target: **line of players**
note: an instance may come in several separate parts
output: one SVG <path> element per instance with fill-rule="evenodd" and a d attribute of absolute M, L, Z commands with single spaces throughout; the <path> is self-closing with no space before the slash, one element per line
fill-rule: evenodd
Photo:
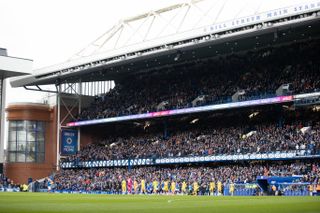
<path fill-rule="evenodd" d="M 214 180 L 208 183 L 199 183 L 196 181 L 191 182 L 183 181 L 180 182 L 172 180 L 173 181 L 167 180 L 160 182 L 156 180 L 151 181 L 147 182 L 143 179 L 139 180 L 128 178 L 127 180 L 123 179 L 121 182 L 121 193 L 124 194 L 173 194 L 171 195 L 178 194 L 201 195 L 222 195 L 224 190 L 224 184 L 220 181 L 215 182 Z M 234 195 L 235 187 L 234 183 L 229 183 L 229 194 Z"/>

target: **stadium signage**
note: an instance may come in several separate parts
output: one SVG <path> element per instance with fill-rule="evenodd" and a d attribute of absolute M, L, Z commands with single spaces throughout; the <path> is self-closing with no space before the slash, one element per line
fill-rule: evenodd
<path fill-rule="evenodd" d="M 78 147 L 78 132 L 77 130 L 65 129 L 63 129 L 61 135 L 61 154 L 64 155 L 72 155 L 76 154 Z"/>
<path fill-rule="evenodd" d="M 286 17 L 316 10 L 320 8 L 320 1 L 312 1 L 310 2 L 282 8 L 265 12 L 250 16 L 238 18 L 239 19 L 232 20 L 225 22 L 219 23 L 209 26 L 206 27 L 202 30 L 205 32 L 212 32 L 214 33 L 223 30 L 229 30 L 234 28 L 241 27 L 254 24 L 272 20 Z"/>
<path fill-rule="evenodd" d="M 290 102 L 294 100 L 293 96 L 281 96 L 275 97 L 256 100 L 245 101 L 220 104 L 204 106 L 190 108 L 171 110 L 167 110 L 163 111 L 140 114 L 124 116 L 99 119 L 82 121 L 66 123 L 69 128 L 70 127 L 90 125 L 98 124 L 115 122 L 131 120 L 144 119 L 149 118 L 169 116 L 176 115 L 202 112 L 219 110 L 235 108 L 263 105 Z"/>
<path fill-rule="evenodd" d="M 194 163 L 217 162 L 228 161 L 251 160 L 288 160 L 295 159 L 316 158 L 320 158 L 320 155 L 299 155 L 299 153 L 291 152 L 286 153 L 286 152 L 281 153 L 278 152 L 274 153 L 252 154 L 225 155 L 209 156 L 180 157 L 172 158 L 161 158 L 155 159 L 151 158 L 137 159 L 113 160 L 93 161 L 87 161 L 79 162 L 75 161 L 63 162 L 59 165 L 64 169 L 73 168 L 88 168 L 111 167 L 137 166 L 152 165 L 175 164 L 188 163 Z"/>

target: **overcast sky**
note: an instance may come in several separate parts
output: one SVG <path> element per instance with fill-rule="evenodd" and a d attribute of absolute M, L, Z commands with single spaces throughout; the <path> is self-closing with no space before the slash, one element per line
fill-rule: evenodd
<path fill-rule="evenodd" d="M 184 2 L 187 0 L 0 0 L 0 47 L 7 48 L 9 55 L 24 58 L 32 59 L 34 69 L 43 67 L 62 62 L 70 58 L 74 54 L 94 40 L 109 29 L 122 18 L 134 16 L 152 10 L 178 3 Z M 232 5 L 233 9 L 241 8 L 241 11 L 252 10 L 258 6 L 261 1 L 261 6 L 267 9 L 281 7 L 285 4 L 289 5 L 304 2 L 301 0 L 228 0 L 228 4 Z M 14 102 L 39 101 L 39 93 L 35 92 L 31 93 L 23 89 L 13 89 L 8 87 L 7 103 Z M 226 0 L 211 0 L 219 3 Z"/>
<path fill-rule="evenodd" d="M 43 67 L 65 61 L 81 49 L 87 45 L 109 29 L 121 19 L 173 4 L 173 3 L 184 2 L 183 0 L 0 0 L 0 47 L 7 48 L 9 55 L 24 58 L 32 59 L 34 69 Z M 30 92 L 23 89 L 13 89 L 9 87 L 7 90 L 7 103 L 14 102 L 39 101 L 39 93 L 35 92 Z"/>

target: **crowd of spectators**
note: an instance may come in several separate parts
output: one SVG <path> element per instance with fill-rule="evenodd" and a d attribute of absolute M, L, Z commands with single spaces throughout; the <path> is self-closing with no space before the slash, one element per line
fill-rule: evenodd
<path fill-rule="evenodd" d="M 14 191 L 12 190 L 18 191 L 20 190 L 20 186 L 19 184 L 15 184 L 11 179 L 7 177 L 3 174 L 0 173 L 0 191 Z"/>
<path fill-rule="evenodd" d="M 95 101 L 78 116 L 77 120 L 85 120 L 103 118 L 165 110 L 183 108 L 231 101 L 232 95 L 238 91 L 244 91 L 244 95 L 239 96 L 239 100 L 245 100 L 273 96 L 275 96 L 276 91 L 282 84 L 290 84 L 290 91 L 295 94 L 307 92 L 319 91 L 320 87 L 320 77 L 319 73 L 320 69 L 319 58 L 320 44 L 319 40 L 315 40 L 302 43 L 296 43 L 285 46 L 269 48 L 244 54 L 236 54 L 215 59 L 208 59 L 204 61 L 193 62 L 183 65 L 177 65 L 167 69 L 143 74 L 130 75 L 116 82 L 116 86 L 109 92 L 96 98 Z"/>
<path fill-rule="evenodd" d="M 316 163 L 297 162 L 293 163 L 279 162 L 275 163 L 251 163 L 247 165 L 228 165 L 184 166 L 162 167 L 135 167 L 131 169 L 125 168 L 115 168 L 83 169 L 61 170 L 53 176 L 53 189 L 58 190 L 83 191 L 107 191 L 113 193 L 168 193 L 171 189 L 171 193 L 187 193 L 192 192 L 206 194 L 214 186 L 215 190 L 221 191 L 224 184 L 237 183 L 255 183 L 257 176 L 287 176 L 300 175 L 303 177 L 298 181 L 318 184 L 319 180 L 320 165 Z M 174 183 L 174 188 L 170 187 Z"/>
<path fill-rule="evenodd" d="M 238 91 L 243 91 L 243 95 L 239 96 L 239 101 L 265 97 L 274 96 L 280 85 L 289 84 L 289 93 L 295 94 L 320 91 L 320 65 L 319 61 L 320 40 L 314 40 L 301 43 L 295 43 L 285 46 L 269 48 L 243 54 L 238 54 L 173 66 L 164 70 L 132 75 L 126 77 L 116 82 L 116 86 L 111 91 L 96 98 L 94 102 L 78 116 L 78 120 L 96 119 L 126 115 L 220 103 L 231 101 L 231 96 Z M 266 124 L 261 124 L 254 126 L 234 127 L 196 128 L 190 131 L 175 131 L 164 137 L 162 134 L 151 133 L 138 135 L 102 138 L 82 148 L 76 155 L 67 157 L 63 161 L 79 161 L 151 158 L 242 154 L 251 154 L 277 152 L 290 152 L 300 155 L 320 154 L 320 122 L 306 126 L 294 123 L 284 125 Z M 302 181 L 319 183 L 319 164 L 315 162 L 311 163 L 302 162 L 288 163 L 261 163 L 254 162 L 243 164 L 215 165 L 215 164 L 162 167 L 153 166 L 125 168 L 62 169 L 53 176 L 53 189 L 57 190 L 88 191 L 96 190 L 114 193 L 167 193 L 165 185 L 175 185 L 174 190 L 170 193 L 208 193 L 214 182 L 215 186 L 233 183 L 254 183 L 257 176 L 282 176 L 303 175 Z M 124 185 L 130 186 L 132 182 L 132 187 L 124 189 Z"/>
<path fill-rule="evenodd" d="M 250 128 L 246 127 L 225 127 L 201 129 L 195 129 L 188 131 L 182 131 L 174 133 L 169 136 L 165 137 L 159 134 L 155 134 L 147 133 L 141 136 L 115 137 L 104 138 L 97 141 L 84 147 L 75 155 L 65 158 L 64 161 L 108 160 L 121 159 L 150 158 L 178 157 L 187 156 L 200 156 L 234 154 L 251 154 L 277 152 L 292 152 L 298 155 L 320 154 L 320 123 L 316 122 L 311 126 L 303 126 L 300 124 L 289 124 L 280 126 L 273 124 L 266 124 L 254 126 Z"/>

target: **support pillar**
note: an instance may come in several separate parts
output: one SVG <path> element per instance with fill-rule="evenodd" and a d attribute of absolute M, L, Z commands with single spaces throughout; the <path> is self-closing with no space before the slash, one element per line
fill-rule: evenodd
<path fill-rule="evenodd" d="M 57 123 L 57 128 L 56 126 L 57 132 L 56 138 L 57 150 L 57 156 L 56 165 L 56 169 L 59 170 L 60 151 L 60 142 L 61 132 L 60 115 L 60 109 L 61 93 L 61 84 L 60 84 L 56 86 L 57 88 L 57 105 L 57 119 L 56 117 Z"/>

